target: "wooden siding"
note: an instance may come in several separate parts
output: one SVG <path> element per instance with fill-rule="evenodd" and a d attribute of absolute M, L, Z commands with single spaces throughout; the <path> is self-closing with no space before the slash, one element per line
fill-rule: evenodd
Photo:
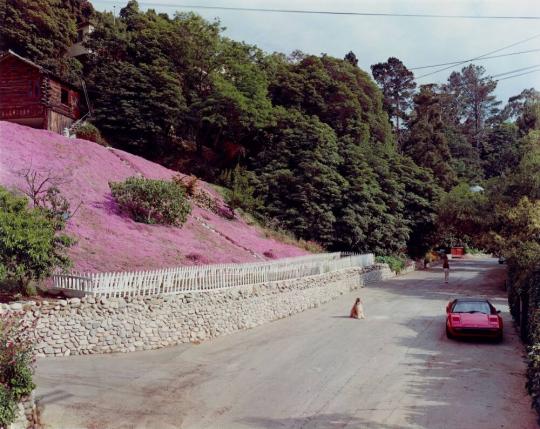
<path fill-rule="evenodd" d="M 79 106 L 80 96 L 78 92 L 59 82 L 54 80 L 53 78 L 45 77 L 46 87 L 46 100 L 47 106 L 51 108 L 55 112 L 71 119 L 78 119 L 80 116 Z M 62 90 L 66 91 L 68 95 L 67 103 L 62 103 Z"/>
<path fill-rule="evenodd" d="M 14 54 L 10 53 L 0 61 L 0 120 L 5 120 L 39 128 L 43 128 L 60 133 L 80 117 L 80 93 L 69 85 L 63 83 L 51 76 L 38 66 Z"/>
<path fill-rule="evenodd" d="M 0 62 L 0 120 L 16 121 L 18 119 L 22 119 L 26 120 L 41 118 L 43 124 L 45 113 L 43 102 L 43 96 L 42 77 L 39 70 L 13 57 Z"/>
<path fill-rule="evenodd" d="M 57 112 L 51 109 L 47 113 L 47 129 L 51 131 L 56 132 L 60 134 L 63 134 L 65 128 L 69 128 L 73 123 L 74 119 Z"/>

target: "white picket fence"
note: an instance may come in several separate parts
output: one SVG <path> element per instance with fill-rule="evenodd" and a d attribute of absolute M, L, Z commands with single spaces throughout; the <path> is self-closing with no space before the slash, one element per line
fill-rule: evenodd
<path fill-rule="evenodd" d="M 53 276 L 54 288 L 58 290 L 73 291 L 83 294 L 90 294 L 107 297 L 116 297 L 141 295 L 170 294 L 175 294 L 223 289 L 243 285 L 250 285 L 267 282 L 298 278 L 355 267 L 362 267 L 374 265 L 374 254 L 350 254 L 344 257 L 338 252 L 282 259 L 276 261 L 242 264 L 219 264 L 213 265 L 180 267 L 148 271 L 101 273 L 86 273 L 58 274 Z"/>

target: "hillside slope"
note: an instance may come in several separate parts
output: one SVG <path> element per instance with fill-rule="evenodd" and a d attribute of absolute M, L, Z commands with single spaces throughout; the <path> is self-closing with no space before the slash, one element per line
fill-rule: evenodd
<path fill-rule="evenodd" d="M 82 271 L 108 271 L 135 270 L 207 263 L 242 262 L 254 262 L 266 259 L 264 254 L 279 258 L 305 254 L 305 250 L 264 237 L 261 232 L 241 219 L 227 220 L 207 210 L 194 206 L 186 224 L 181 228 L 136 223 L 121 213 L 111 196 L 108 181 L 122 181 L 131 176 L 142 176 L 155 179 L 170 179 L 177 173 L 137 156 L 118 150 L 104 147 L 88 141 L 68 138 L 49 132 L 0 121 L 0 185 L 13 189 L 24 187 L 24 181 L 19 174 L 21 170 L 30 168 L 42 173 L 49 172 L 54 176 L 66 179 L 60 187 L 63 194 L 70 200 L 72 208 L 82 202 L 81 207 L 68 224 L 67 231 L 77 239 L 77 243 L 69 252 L 74 261 L 74 269 Z M 199 182 L 202 187 L 220 201 L 220 197 L 205 182 Z"/>

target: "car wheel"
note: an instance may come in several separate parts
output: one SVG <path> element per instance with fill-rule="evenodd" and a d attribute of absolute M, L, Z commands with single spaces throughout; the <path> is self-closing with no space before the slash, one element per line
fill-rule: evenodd
<path fill-rule="evenodd" d="M 448 339 L 453 339 L 454 337 L 448 328 L 448 325 L 446 328 L 446 335 Z"/>
<path fill-rule="evenodd" d="M 503 334 L 501 333 L 495 338 L 495 342 L 497 343 L 501 343 L 503 340 Z"/>

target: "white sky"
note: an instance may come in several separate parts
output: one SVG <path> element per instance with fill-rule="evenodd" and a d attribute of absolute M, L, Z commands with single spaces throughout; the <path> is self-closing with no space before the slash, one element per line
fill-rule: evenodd
<path fill-rule="evenodd" d="M 497 20 L 345 16 L 313 15 L 209 10 L 183 8 L 176 5 L 192 5 L 320 10 L 357 12 L 441 14 L 458 15 L 505 15 L 540 16 L 540 0 L 486 0 L 482 1 L 464 0 L 355 0 L 227 0 L 140 0 L 141 9 L 147 9 L 150 3 L 160 3 L 154 9 L 172 14 L 177 10 L 184 11 L 192 10 L 209 20 L 219 17 L 228 37 L 256 45 L 268 52 L 278 51 L 288 53 L 296 49 L 313 54 L 325 53 L 341 58 L 350 50 L 354 51 L 359 60 L 359 66 L 370 73 L 370 64 L 384 61 L 391 56 L 399 58 L 409 68 L 466 59 L 478 56 L 540 33 L 540 20 Z M 485 66 L 488 74 L 492 75 L 534 65 L 540 65 L 540 52 L 474 62 Z M 500 82 L 496 91 L 498 98 L 506 102 L 509 96 L 520 93 L 522 89 L 534 87 L 540 91 L 540 71 Z M 498 54 L 540 48 L 540 37 L 502 51 Z M 421 79 L 417 83 L 444 82 L 452 69 Z M 93 4 L 97 10 L 113 10 L 112 3 L 95 0 Z M 116 12 L 128 2 L 124 0 L 116 5 Z M 417 76 L 436 69 L 415 71 Z"/>

